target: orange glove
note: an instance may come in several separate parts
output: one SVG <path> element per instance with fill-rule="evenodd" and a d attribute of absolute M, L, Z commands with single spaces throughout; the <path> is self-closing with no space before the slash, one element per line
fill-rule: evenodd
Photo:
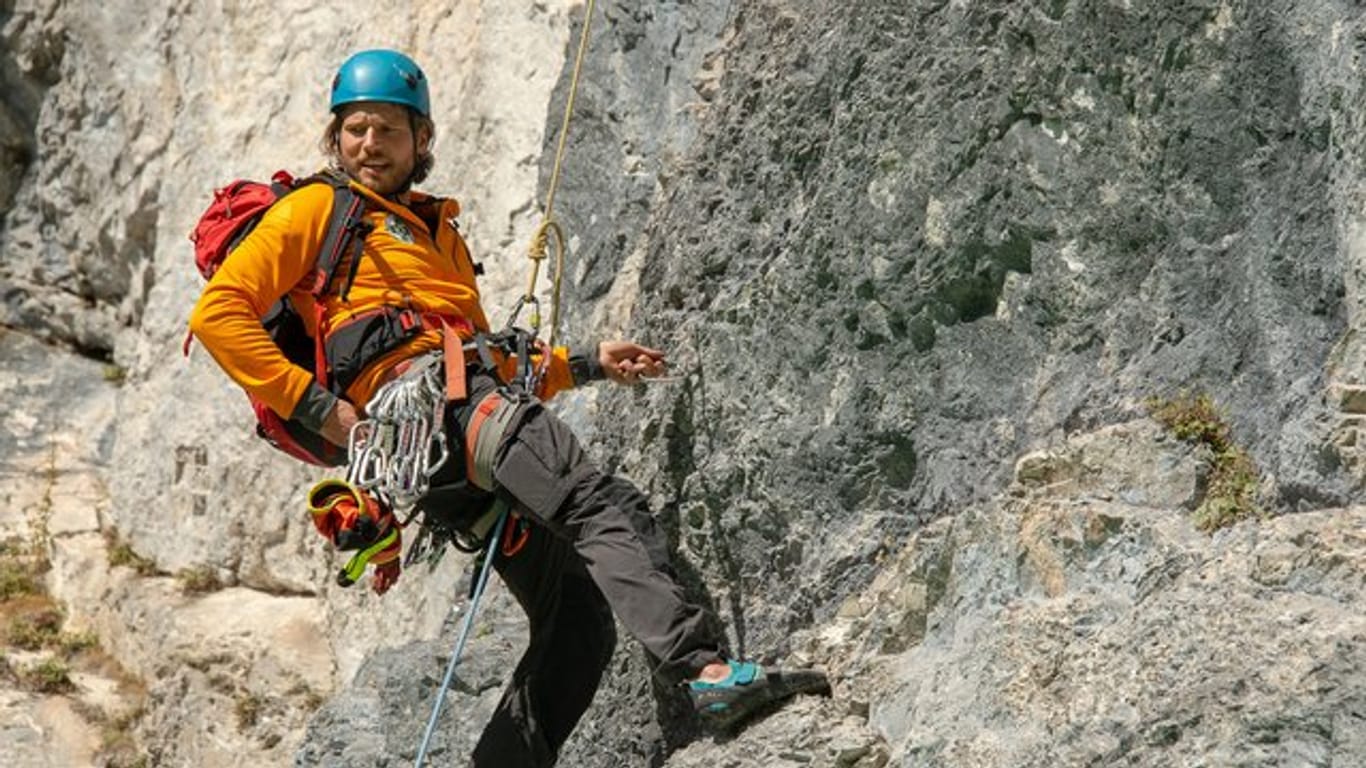
<path fill-rule="evenodd" d="M 401 538 L 399 525 L 387 505 L 364 490 L 340 480 L 330 479 L 317 483 L 309 493 L 308 506 L 316 529 L 340 551 L 357 551 L 337 576 L 338 584 L 345 587 L 355 583 L 363 573 L 367 563 L 375 566 L 372 588 L 378 594 L 383 594 L 398 580 L 400 573 Z"/>

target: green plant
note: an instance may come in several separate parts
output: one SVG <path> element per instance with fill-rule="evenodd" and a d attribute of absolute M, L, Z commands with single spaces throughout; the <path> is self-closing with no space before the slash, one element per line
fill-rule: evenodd
<path fill-rule="evenodd" d="M 1260 476 L 1250 457 L 1244 451 L 1235 448 L 1219 456 L 1215 471 L 1211 475 L 1205 499 L 1196 512 L 1198 526 L 1203 530 L 1211 532 L 1251 517 L 1263 517 L 1265 513 L 1258 505 L 1256 499 Z"/>
<path fill-rule="evenodd" d="M 1206 444 L 1216 451 L 1223 451 L 1230 447 L 1230 429 L 1219 409 L 1207 394 L 1192 395 L 1184 392 L 1169 400 L 1153 398 L 1147 402 L 1151 415 L 1177 437 L 1188 442 Z"/>
<path fill-rule="evenodd" d="M 1166 400 L 1155 398 L 1146 401 L 1151 415 L 1178 438 L 1191 443 L 1208 447 L 1213 457 L 1204 498 L 1195 512 L 1196 525 L 1203 531 L 1211 532 L 1248 518 L 1265 516 L 1256 501 L 1260 474 L 1248 453 L 1233 441 L 1232 430 L 1223 413 L 1209 395 L 1202 393 L 1194 395 L 1183 392 L 1174 398 Z"/>
<path fill-rule="evenodd" d="M 140 555 L 126 542 L 119 538 L 117 534 L 106 534 L 106 542 L 110 566 L 126 566 L 132 568 L 138 575 L 145 576 L 156 575 L 157 567 L 153 560 Z"/>
<path fill-rule="evenodd" d="M 42 547 L 35 542 L 26 541 L 18 537 L 10 537 L 0 541 L 0 603 L 15 597 L 38 594 L 42 592 L 42 584 L 37 577 L 47 571 L 49 566 L 44 556 Z"/>
<path fill-rule="evenodd" d="M 0 602 L 17 596 L 32 594 L 38 592 L 38 585 L 30 574 L 30 569 L 24 564 L 7 558 L 0 561 Z"/>
<path fill-rule="evenodd" d="M 180 584 L 182 593 L 187 595 L 200 594 L 216 591 L 222 588 L 223 584 L 212 567 L 205 565 L 183 569 L 176 574 Z"/>
<path fill-rule="evenodd" d="M 56 645 L 59 637 L 62 618 L 61 613 L 53 608 L 13 617 L 6 628 L 5 637 L 9 644 L 20 649 L 34 651 Z"/>
<path fill-rule="evenodd" d="M 95 633 L 88 631 L 84 632 L 72 633 L 61 632 L 56 639 L 56 646 L 65 654 L 69 656 L 94 648 L 99 647 L 99 638 Z"/>
<path fill-rule="evenodd" d="M 70 671 L 65 662 L 55 658 L 51 658 L 36 664 L 25 667 L 19 674 L 20 682 L 26 688 L 35 692 L 53 694 L 72 692 L 76 687 L 70 677 Z"/>

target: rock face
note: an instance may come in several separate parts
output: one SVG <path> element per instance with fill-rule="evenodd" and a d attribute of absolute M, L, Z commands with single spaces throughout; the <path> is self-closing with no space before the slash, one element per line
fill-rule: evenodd
<path fill-rule="evenodd" d="M 547 102 L 561 66 L 569 21 L 565 4 L 416 3 L 376 24 L 369 11 L 344 3 L 104 4 L 20 0 L 0 3 L 0 85 L 6 86 L 0 120 L 0 196 L 0 319 L 1 389 L 9 396 L 0 441 L 0 497 L 13 501 L 0 516 L 0 539 L 46 532 L 52 565 L 47 587 L 66 603 L 69 626 L 91 630 L 148 689 L 139 735 L 152 764 L 205 766 L 286 763 L 312 710 L 375 649 L 433 635 L 449 609 L 449 595 L 463 564 L 451 556 L 432 577 L 410 576 L 406 593 L 380 613 L 374 597 L 332 587 L 334 569 L 303 516 L 303 494 L 317 475 L 281 460 L 251 435 L 246 402 L 200 349 L 181 358 L 184 324 L 202 282 L 193 270 L 185 235 L 217 186 L 239 177 L 263 178 L 279 167 L 307 173 L 323 164 L 315 143 L 325 121 L 327 88 L 337 67 L 352 50 L 400 44 L 426 65 L 432 81 L 440 161 L 431 183 L 466 200 L 461 225 L 491 272 L 485 286 L 496 308 L 521 280 L 522 249 L 530 233 Z M 52 745 L 36 739 L 31 762 L 44 766 Z M 38 512 L 72 527 L 39 526 Z M 188 588 L 195 583 L 217 587 L 207 594 Z"/>
<path fill-rule="evenodd" d="M 1362 10 L 1333 0 L 1097 0 L 658 3 L 612 0 L 600 3 L 556 210 L 572 236 L 566 331 L 571 341 L 622 332 L 669 350 L 681 380 L 640 389 L 573 393 L 562 405 L 604 461 L 650 491 L 690 592 L 725 620 L 737 653 L 823 665 L 837 681 L 834 700 L 801 700 L 731 740 L 702 739 L 678 692 L 654 685 L 637 646 L 623 642 L 609 678 L 561 764 L 684 766 L 1344 765 L 1366 750 L 1362 419 L 1365 103 L 1361 87 Z M 384 602 L 329 586 L 331 566 L 298 511 L 310 478 L 247 437 L 241 397 L 203 355 L 173 361 L 197 284 L 181 239 L 215 183 L 311 163 L 328 77 L 349 50 L 399 44 L 429 66 L 438 109 L 440 169 L 430 185 L 466 199 L 465 228 L 489 265 L 492 314 L 501 317 L 522 277 L 519 255 L 545 182 L 581 9 L 577 4 L 417 3 L 382 26 L 344 3 L 126 6 L 22 0 L 1 4 L 0 197 L 0 326 L 13 409 L 4 424 L 3 493 L 72 522 L 69 535 L 51 533 L 54 591 L 149 688 L 141 739 L 159 764 L 395 765 L 411 763 L 463 605 L 463 558 L 447 557 L 433 575 L 410 574 Z M 1147 398 L 1209 392 L 1256 463 L 1264 517 L 1206 536 L 1188 518 L 1207 492 L 1211 457 L 1145 420 Z M 460 763 L 518 655 L 522 618 L 495 583 L 436 737 L 436 760 Z M 148 576 L 108 563 L 106 533 L 154 563 Z M 176 581 L 211 572 L 223 589 L 186 596 Z M 47 494 L 31 475 L 40 466 L 71 494 Z M 6 514 L 5 532 L 32 533 L 31 516 Z"/>
<path fill-rule="evenodd" d="M 1193 532 L 1186 511 L 1199 493 L 1201 458 L 1143 421 L 1080 436 L 1046 457 L 1047 479 L 1018 482 L 1008 497 L 922 529 L 880 584 L 886 591 L 861 596 L 850 627 L 877 627 L 862 638 L 880 642 L 886 655 L 864 679 L 869 688 L 896 691 L 873 704 L 871 721 L 904 765 L 1170 765 L 1174 764 L 1349 765 L 1361 751 L 1366 732 L 1360 714 L 1366 701 L 1360 642 L 1366 623 L 1349 608 L 1359 599 L 1366 567 L 1365 510 L 1359 507 L 1292 515 L 1224 531 L 1212 538 Z M 873 606 L 899 605 L 905 607 L 891 625 Z"/>

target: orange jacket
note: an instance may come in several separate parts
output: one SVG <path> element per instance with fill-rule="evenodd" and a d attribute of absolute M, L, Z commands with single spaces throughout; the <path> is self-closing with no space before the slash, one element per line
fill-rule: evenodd
<path fill-rule="evenodd" d="M 327 184 L 311 184 L 286 196 L 269 209 L 249 236 L 230 254 L 206 286 L 190 318 L 191 331 L 232 379 L 284 418 L 289 418 L 313 381 L 313 372 L 292 364 L 270 338 L 260 322 L 272 305 L 287 293 L 311 334 L 316 334 L 315 300 L 301 281 L 313 272 L 315 259 L 325 237 L 332 208 L 333 189 Z M 350 264 L 340 264 L 332 292 L 322 298 L 325 327 L 336 329 L 352 317 L 385 306 L 410 307 L 420 313 L 465 318 L 476 330 L 487 331 L 490 327 L 482 309 L 472 259 L 454 223 L 460 207 L 455 200 L 437 200 L 412 192 L 414 206 L 429 201 L 441 205 L 436 234 L 408 207 L 384 199 L 357 182 L 350 185 L 370 203 L 365 219 L 375 227 L 364 242 L 364 252 L 345 303 L 336 292 Z M 440 333 L 428 330 L 370 365 L 345 393 L 350 402 L 362 407 L 400 361 L 441 346 Z M 565 348 L 556 347 L 546 376 L 543 398 L 573 385 Z M 515 360 L 504 361 L 505 375 L 515 368 Z"/>

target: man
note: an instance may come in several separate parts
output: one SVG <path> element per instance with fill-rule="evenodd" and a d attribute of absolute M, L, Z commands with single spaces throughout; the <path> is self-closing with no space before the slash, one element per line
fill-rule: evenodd
<path fill-rule="evenodd" d="M 363 255 L 342 269 L 352 275 L 346 293 L 315 298 L 301 282 L 309 275 L 327 228 L 335 188 L 324 183 L 305 186 L 277 202 L 211 278 L 191 317 L 191 330 L 233 380 L 284 418 L 295 419 L 342 446 L 372 396 L 407 360 L 442 347 L 442 328 L 466 341 L 490 331 L 475 282 L 475 267 L 455 225 L 458 204 L 411 190 L 431 170 L 433 133 L 426 77 L 411 59 L 392 50 L 356 53 L 342 65 L 331 87 L 331 118 L 321 145 L 366 204 L 365 219 L 374 228 L 363 241 Z M 496 571 L 530 617 L 530 643 L 474 753 L 475 766 L 549 766 L 591 700 L 615 645 L 614 614 L 658 661 L 657 675 L 685 683 L 701 715 L 728 725 L 793 692 L 829 689 L 819 673 L 782 674 L 728 658 L 717 620 L 684 599 L 644 496 L 629 481 L 601 473 L 584 455 L 571 431 L 535 401 L 522 405 L 499 443 L 492 470 L 497 489 L 530 526 L 526 544 L 514 555 L 496 559 Z M 286 295 L 315 334 L 331 335 L 400 305 L 427 320 L 416 334 L 375 355 L 350 382 L 322 384 L 283 355 L 261 326 L 263 314 Z M 612 341 L 575 356 L 556 348 L 547 362 L 542 396 L 598 377 L 629 385 L 667 370 L 664 353 L 631 342 Z M 461 462 L 451 461 L 434 480 L 432 492 L 418 503 L 426 515 L 456 525 L 490 506 L 496 495 L 465 484 Z M 464 446 L 471 406 L 507 379 L 508 364 L 491 370 L 477 364 L 469 367 L 469 396 L 448 408 L 449 445 Z"/>

